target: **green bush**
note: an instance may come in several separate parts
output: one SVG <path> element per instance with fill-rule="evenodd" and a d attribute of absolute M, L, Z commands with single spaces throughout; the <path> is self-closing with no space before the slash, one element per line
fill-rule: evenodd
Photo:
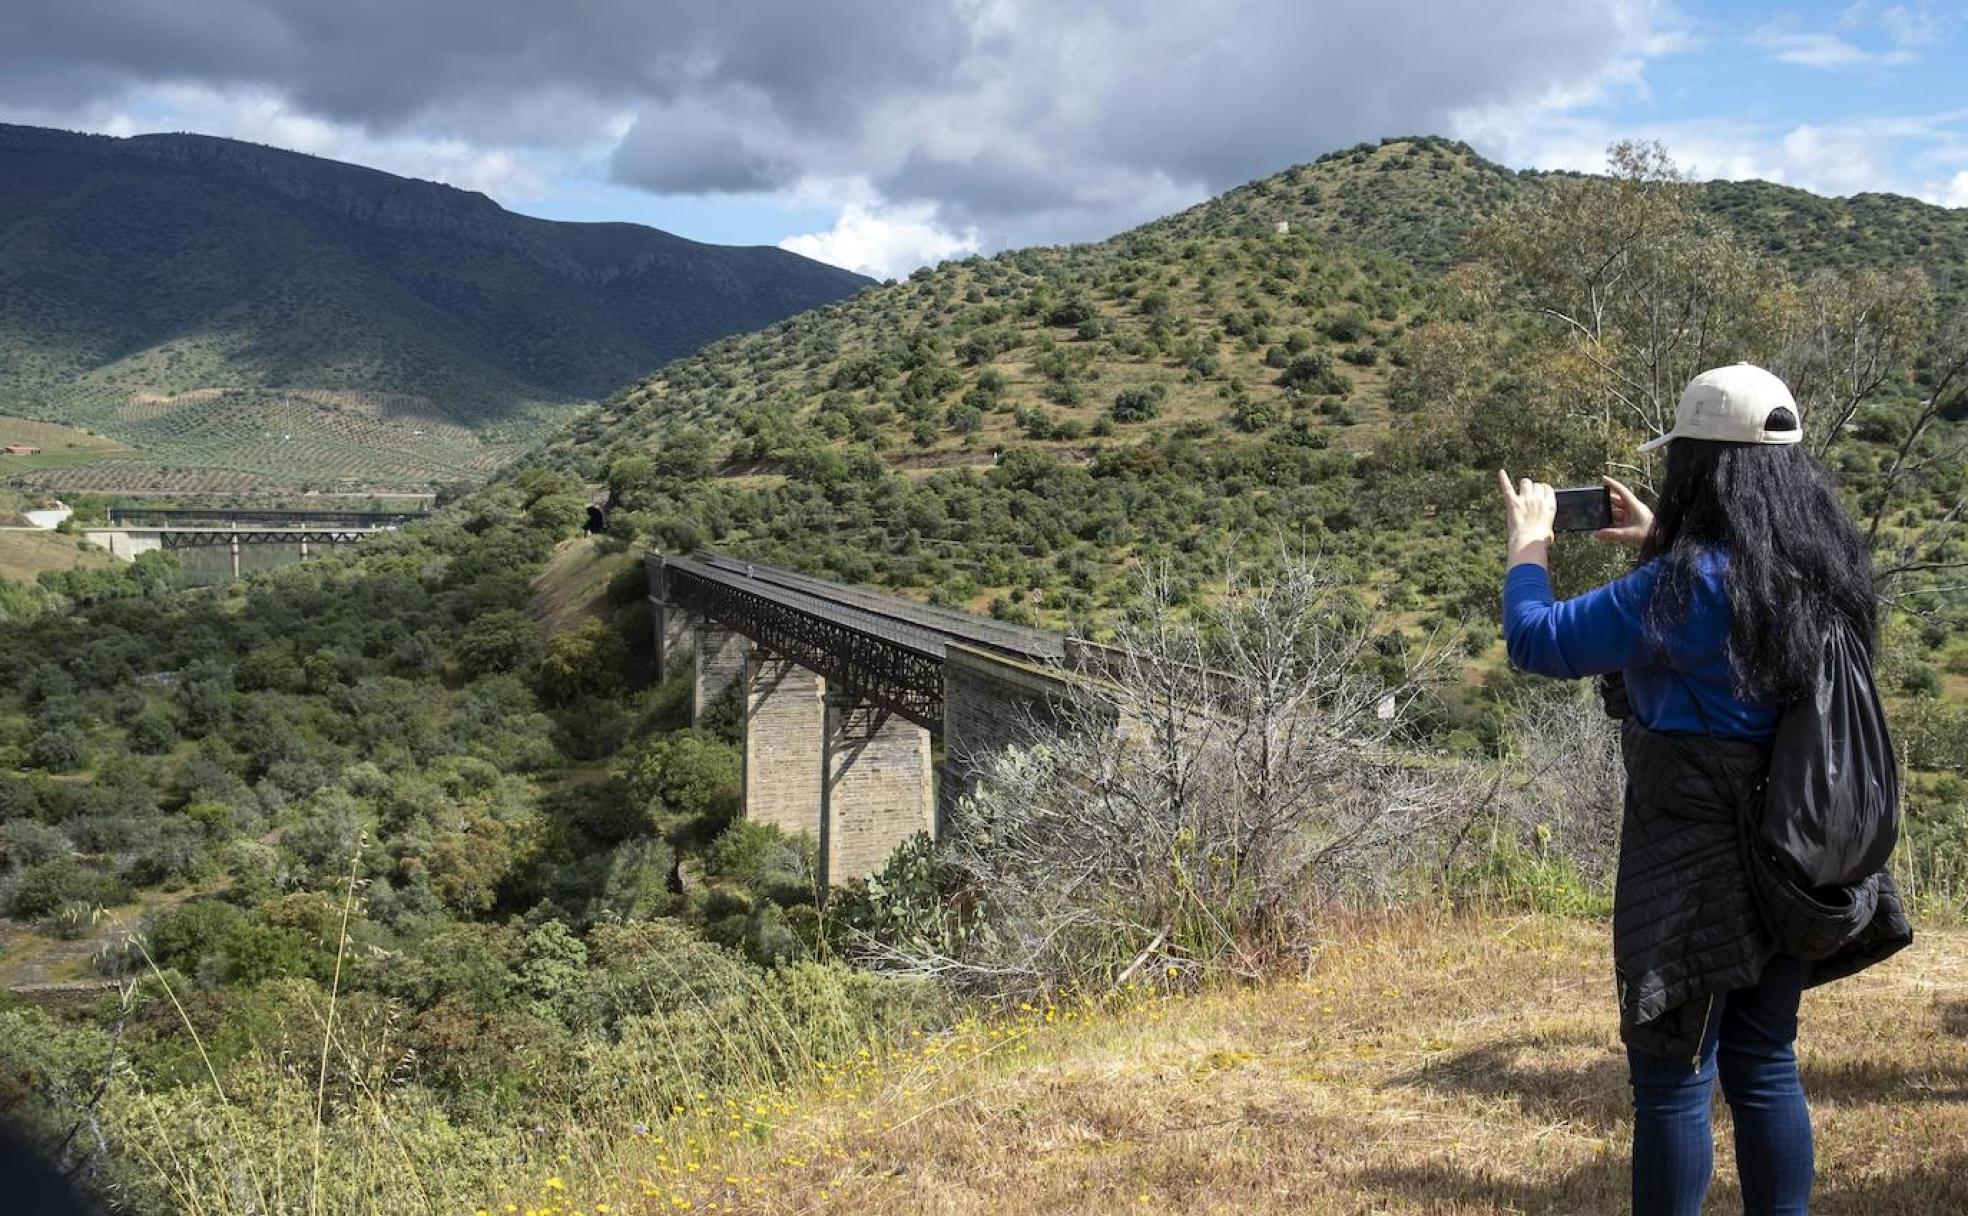
<path fill-rule="evenodd" d="M 477 617 L 464 629 L 454 649 L 459 662 L 469 674 L 477 676 L 530 670 L 538 660 L 541 648 L 538 627 L 527 614 L 516 609 L 500 609 Z"/>
<path fill-rule="evenodd" d="M 742 778 L 742 757 L 735 747 L 693 727 L 651 740 L 624 757 L 615 770 L 637 803 L 645 808 L 649 828 L 680 842 L 685 839 L 708 841 L 721 831 L 736 813 Z"/>
<path fill-rule="evenodd" d="M 41 731 L 30 741 L 27 752 L 29 762 L 36 767 L 54 772 L 70 772 L 85 767 L 89 757 L 88 739 L 80 728 L 72 724 L 60 724 Z"/>
<path fill-rule="evenodd" d="M 28 869 L 71 854 L 74 850 L 67 837 L 56 828 L 28 819 L 17 819 L 0 826 L 0 863 L 16 869 Z"/>
<path fill-rule="evenodd" d="M 1148 421 L 1159 415 L 1162 401 L 1166 390 L 1159 384 L 1147 387 L 1133 387 L 1120 390 L 1116 395 L 1110 408 L 1109 415 L 1115 422 L 1128 423 Z"/>
<path fill-rule="evenodd" d="M 1295 356 L 1278 379 L 1281 386 L 1305 393 L 1320 393 L 1342 395 L 1351 392 L 1352 381 L 1334 367 L 1330 356 L 1322 351 Z"/>
<path fill-rule="evenodd" d="M 72 857 L 60 857 L 28 868 L 22 875 L 12 895 L 10 915 L 23 920 L 33 920 L 53 913 L 65 904 L 77 903 L 93 907 L 117 905 L 131 901 L 133 893 L 126 883 L 114 875 Z"/>

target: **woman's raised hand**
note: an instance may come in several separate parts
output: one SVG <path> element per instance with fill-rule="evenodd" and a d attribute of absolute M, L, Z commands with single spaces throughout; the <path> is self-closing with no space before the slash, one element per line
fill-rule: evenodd
<path fill-rule="evenodd" d="M 1547 544 L 1553 539 L 1556 514 L 1555 489 L 1550 485 L 1524 477 L 1514 487 L 1506 471 L 1498 470 L 1498 483 L 1505 500 L 1509 540 L 1509 565 L 1526 561 L 1545 562 Z"/>
<path fill-rule="evenodd" d="M 1612 524 L 1594 533 L 1595 538 L 1602 542 L 1626 545 L 1637 548 L 1644 543 L 1652 527 L 1653 514 L 1650 508 L 1636 496 L 1632 490 L 1610 475 L 1602 478 L 1610 496 Z"/>

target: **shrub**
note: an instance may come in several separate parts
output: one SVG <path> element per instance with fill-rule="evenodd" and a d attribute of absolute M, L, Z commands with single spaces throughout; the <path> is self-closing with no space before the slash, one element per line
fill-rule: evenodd
<path fill-rule="evenodd" d="M 1353 389 L 1351 380 L 1335 368 L 1329 355 L 1322 351 L 1307 353 L 1294 357 L 1279 378 L 1279 383 L 1284 387 L 1308 393 L 1327 393 L 1344 395 Z"/>
<path fill-rule="evenodd" d="M 160 707 L 150 706 L 131 718 L 126 727 L 126 736 L 131 747 L 138 752 L 155 755 L 167 752 L 175 745 L 179 737 L 176 722 L 168 712 Z"/>
<path fill-rule="evenodd" d="M 1233 404 L 1230 415 L 1231 424 L 1238 430 L 1248 434 L 1264 430 L 1275 424 L 1278 419 L 1276 406 L 1271 402 L 1242 398 Z"/>
<path fill-rule="evenodd" d="M 498 609 L 479 616 L 465 628 L 456 645 L 455 652 L 459 662 L 469 674 L 476 676 L 529 670 L 538 659 L 541 645 L 536 624 L 525 612 L 515 609 Z"/>
<path fill-rule="evenodd" d="M 80 728 L 72 724 L 60 724 L 42 731 L 31 740 L 28 747 L 28 759 L 33 766 L 53 772 L 71 772 L 86 766 L 89 754 L 87 737 Z"/>
<path fill-rule="evenodd" d="M 629 664 L 627 648 L 619 632 L 599 618 L 590 618 L 575 628 L 555 635 L 548 644 L 539 666 L 539 681 L 542 692 L 551 703 L 562 704 L 581 698 L 607 696 L 619 691 Z"/>
<path fill-rule="evenodd" d="M 58 829 L 30 820 L 23 819 L 10 822 L 0 829 L 0 861 L 15 869 L 26 869 L 69 855 L 73 850 L 68 838 Z"/>
<path fill-rule="evenodd" d="M 1322 319 L 1318 325 L 1319 330 L 1335 342 L 1353 343 L 1367 334 L 1367 319 L 1359 308 L 1349 305 Z"/>
<path fill-rule="evenodd" d="M 569 532 L 582 524 L 586 517 L 587 503 L 581 495 L 572 492 L 546 495 L 535 501 L 527 510 L 527 520 L 530 526 L 558 535 Z"/>
<path fill-rule="evenodd" d="M 694 727 L 655 739 L 640 746 L 617 766 L 616 773 L 645 811 L 651 827 L 660 832 L 706 838 L 716 835 L 736 812 L 742 777 L 742 759 L 736 748 Z"/>
<path fill-rule="evenodd" d="M 109 906 L 127 902 L 134 896 L 129 887 L 118 878 L 71 857 L 62 857 L 28 868 L 13 892 L 10 914 L 19 919 L 30 920 L 51 914 L 65 904 L 78 903 L 93 906 Z"/>
<path fill-rule="evenodd" d="M 1131 387 L 1120 390 L 1116 395 L 1110 409 L 1110 416 L 1115 422 L 1129 423 L 1147 421 L 1159 416 L 1162 400 L 1166 391 L 1160 384 L 1147 387 Z"/>

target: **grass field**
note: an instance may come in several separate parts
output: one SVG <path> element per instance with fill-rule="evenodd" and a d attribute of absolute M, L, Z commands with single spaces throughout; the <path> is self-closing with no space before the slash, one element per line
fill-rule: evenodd
<path fill-rule="evenodd" d="M 0 578 L 30 583 L 40 571 L 109 564 L 112 559 L 101 549 L 82 549 L 80 536 L 58 534 L 53 532 L 0 530 Z"/>
<path fill-rule="evenodd" d="M 101 461 L 128 457 L 132 451 L 127 445 L 83 428 L 4 414 L 0 414 L 0 448 L 20 444 L 43 449 L 34 455 L 10 455 L 0 452 L 0 481 L 35 474 L 59 478 L 64 471 L 86 467 Z"/>
<path fill-rule="evenodd" d="M 623 568 L 641 563 L 641 549 L 621 547 L 606 549 L 593 537 L 579 536 L 561 543 L 549 564 L 534 580 L 533 613 L 540 620 L 543 633 L 551 636 L 568 630 L 603 611 L 608 583 Z"/>
<path fill-rule="evenodd" d="M 1413 918 L 1347 932 L 1303 978 L 1251 990 L 1172 1000 L 1144 993 L 1117 1015 L 1040 1008 L 824 1082 L 817 1091 L 771 1097 L 740 1111 L 751 1136 L 703 1127 L 611 1176 L 513 1197 L 565 1211 L 610 1210 L 884 1214 L 891 1213 L 1611 1213 L 1625 1211 L 1630 1120 L 1603 923 L 1535 916 L 1449 920 Z M 1801 1051 L 1818 1137 L 1818 1213 L 1893 1216 L 1968 1211 L 1968 933 L 1927 929 L 1909 951 L 1868 973 L 1806 995 Z M 1739 1210 L 1724 1112 L 1710 1211 Z"/>

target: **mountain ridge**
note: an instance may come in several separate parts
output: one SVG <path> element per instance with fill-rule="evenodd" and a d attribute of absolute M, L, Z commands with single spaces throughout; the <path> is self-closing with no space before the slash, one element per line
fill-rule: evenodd
<path fill-rule="evenodd" d="M 663 246 L 725 251 L 754 250 L 790 260 L 801 256 L 768 245 L 726 246 L 696 241 L 654 227 L 625 221 L 559 221 L 509 210 L 482 192 L 274 146 L 189 132 L 152 133 L 122 137 L 0 124 L 0 150 L 67 151 L 86 149 L 169 168 L 222 172 L 232 179 L 265 188 L 295 200 L 322 206 L 343 217 L 408 231 L 461 236 L 531 256 L 542 265 L 573 277 L 601 282 L 643 268 L 655 259 L 648 252 L 622 266 L 578 256 L 606 252 L 603 236 L 620 243 L 640 239 Z"/>
<path fill-rule="evenodd" d="M 717 247 L 634 224 L 574 224 L 514 214 L 484 195 L 285 150 L 197 135 L 109 137 L 0 125 L 0 412 L 86 426 L 142 449 L 127 459 L 189 490 L 186 469 L 228 475 L 232 486 L 309 482 L 322 462 L 377 489 L 432 485 L 510 458 L 570 404 L 602 395 L 710 342 L 858 292 L 873 281 L 775 247 Z M 498 451 L 429 450 L 430 426 L 390 427 L 391 417 L 414 415 L 461 425 Z M 361 429 L 342 426 L 317 408 L 320 393 L 403 399 L 393 407 L 364 401 Z M 306 456 L 245 448 L 273 437 L 312 434 L 327 448 Z M 378 443 L 414 451 L 407 468 L 366 467 L 361 454 Z M 283 417 L 277 432 L 262 423 L 270 411 Z"/>

